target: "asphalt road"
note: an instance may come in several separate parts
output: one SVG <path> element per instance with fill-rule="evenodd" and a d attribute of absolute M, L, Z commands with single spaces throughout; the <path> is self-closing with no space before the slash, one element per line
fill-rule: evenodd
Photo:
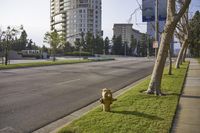
<path fill-rule="evenodd" d="M 31 132 L 67 115 L 74 111 L 79 109 L 100 98 L 100 93 L 102 88 L 110 88 L 114 91 L 118 90 L 148 75 L 152 72 L 154 61 L 143 58 L 120 58 L 114 61 L 88 63 L 67 65 L 63 65 L 43 67 L 21 69 L 5 70 L 0 70 L 0 130 L 7 128 L 11 128 L 17 131 L 20 131 L 26 133 Z"/>

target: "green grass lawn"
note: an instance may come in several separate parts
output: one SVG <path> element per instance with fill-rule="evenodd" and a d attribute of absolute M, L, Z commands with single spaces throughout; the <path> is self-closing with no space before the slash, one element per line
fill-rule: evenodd
<path fill-rule="evenodd" d="M 92 60 L 94 59 L 85 59 L 83 60 L 67 60 L 59 61 L 59 60 L 54 62 L 52 61 L 36 62 L 28 63 L 12 64 L 4 65 L 0 64 L 0 70 L 5 69 L 12 69 L 19 68 L 34 67 L 44 66 L 57 65 L 69 64 L 82 63 L 91 62 L 100 61 L 115 60 L 113 59 L 100 59 L 94 60 L 96 59 Z"/>
<path fill-rule="evenodd" d="M 183 85 L 188 65 L 188 63 L 184 63 L 179 69 L 173 69 L 173 75 L 167 75 L 167 68 L 165 70 L 162 82 L 162 91 L 168 95 L 162 96 L 148 95 L 140 92 L 144 91 L 148 88 L 149 78 L 143 81 L 121 96 L 117 98 L 117 101 L 113 103 L 111 108 L 112 112 L 102 112 L 101 106 L 91 111 L 79 119 L 74 121 L 69 125 L 58 132 L 61 133 L 119 133 L 166 133 L 170 132 L 170 130 L 175 113 L 178 101 Z"/>

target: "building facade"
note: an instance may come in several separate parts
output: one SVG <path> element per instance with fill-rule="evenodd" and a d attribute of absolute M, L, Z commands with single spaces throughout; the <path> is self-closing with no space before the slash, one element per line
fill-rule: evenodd
<path fill-rule="evenodd" d="M 153 22 L 147 22 L 147 33 L 151 38 L 155 38 L 155 21 L 151 21 Z M 162 33 L 164 29 L 165 23 L 167 22 L 163 21 L 159 21 L 159 31 L 158 38 L 159 36 L 159 41 L 160 43 Z M 174 55 L 174 38 L 172 39 L 171 48 L 171 54 Z"/>
<path fill-rule="evenodd" d="M 147 22 L 147 34 L 150 35 L 151 38 L 155 38 L 155 21 L 151 21 L 153 22 Z M 165 24 L 165 21 L 159 21 L 159 35 L 158 33 L 159 37 L 159 41 L 160 39 L 162 31 L 163 32 Z"/>
<path fill-rule="evenodd" d="M 55 29 L 60 33 L 64 33 L 66 36 L 66 41 L 70 42 L 72 45 L 76 40 L 81 38 L 81 34 L 84 33 L 85 36 L 87 32 L 91 33 L 95 36 L 99 35 L 100 36 L 102 35 L 102 31 L 101 26 L 102 28 L 101 20 L 102 20 L 101 16 L 102 12 L 102 6 L 101 8 L 102 3 L 101 0 L 51 0 L 51 30 L 55 30 Z"/>
<path fill-rule="evenodd" d="M 126 24 L 114 24 L 113 31 L 113 35 L 116 37 L 121 36 L 122 38 L 122 43 L 127 43 L 130 47 L 131 41 L 132 35 L 137 41 L 141 41 L 142 35 L 144 35 L 144 33 L 139 32 L 139 31 L 132 28 L 133 26 L 133 24 L 128 24 L 124 23 Z"/>

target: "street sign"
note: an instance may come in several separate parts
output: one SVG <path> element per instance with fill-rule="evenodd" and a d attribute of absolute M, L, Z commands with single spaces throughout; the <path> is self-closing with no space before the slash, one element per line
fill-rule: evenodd
<path fill-rule="evenodd" d="M 153 44 L 153 48 L 158 48 L 158 41 L 154 41 Z"/>
<path fill-rule="evenodd" d="M 142 21 L 144 22 L 148 22 L 155 21 L 155 0 L 142 0 Z M 164 21 L 166 20 L 167 12 L 167 0 L 158 0 L 158 20 L 160 21 Z"/>

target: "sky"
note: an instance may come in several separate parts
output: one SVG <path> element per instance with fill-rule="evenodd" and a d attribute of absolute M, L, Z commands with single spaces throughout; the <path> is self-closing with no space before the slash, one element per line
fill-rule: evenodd
<path fill-rule="evenodd" d="M 0 0 L 0 28 L 4 29 L 8 26 L 18 26 L 23 25 L 28 35 L 28 38 L 34 40 L 32 41 L 37 43 L 35 44 L 41 46 L 45 43 L 43 43 L 44 34 L 48 31 L 50 30 L 50 0 Z M 102 29 L 104 32 L 104 37 L 107 36 L 111 39 L 113 35 L 113 30 L 112 32 L 113 24 L 116 23 L 127 23 L 130 17 L 130 15 L 135 9 L 139 7 L 136 1 L 136 0 L 102 0 Z M 131 23 L 133 23 L 133 28 L 134 28 L 142 32 L 146 32 L 146 23 L 142 23 L 142 13 L 143 12 L 139 11 L 133 16 Z M 191 11 L 193 14 L 196 10 L 200 10 L 200 0 L 192 0 L 191 6 Z M 141 3 L 142 0 L 138 0 Z"/>

